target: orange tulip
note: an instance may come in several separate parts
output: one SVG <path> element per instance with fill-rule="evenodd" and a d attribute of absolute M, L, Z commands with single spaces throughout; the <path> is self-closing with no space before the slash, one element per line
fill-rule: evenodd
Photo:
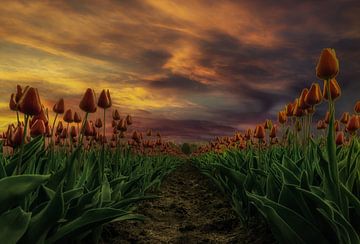
<path fill-rule="evenodd" d="M 272 121 L 267 119 L 266 121 L 265 119 L 264 128 L 265 129 L 271 129 L 272 125 Z"/>
<path fill-rule="evenodd" d="M 74 120 L 73 116 L 72 109 L 68 109 L 68 111 L 67 109 L 63 117 L 63 120 L 68 123 L 72 123 Z"/>
<path fill-rule="evenodd" d="M 328 48 L 326 48 L 322 50 L 322 51 L 316 67 L 316 74 L 318 78 L 325 80 L 331 79 L 337 76 L 337 75 L 339 71 L 339 63 L 334 49 Z"/>
<path fill-rule="evenodd" d="M 103 91 L 101 92 L 98 100 L 98 107 L 105 109 L 109 108 L 110 106 L 111 108 L 111 100 L 109 91 L 108 89 L 106 93 L 105 90 L 101 90 Z"/>
<path fill-rule="evenodd" d="M 286 112 L 286 116 L 290 117 L 293 116 L 293 111 L 294 107 L 292 103 L 288 103 L 290 104 L 287 104 L 285 110 Z"/>
<path fill-rule="evenodd" d="M 41 111 L 42 109 L 39 95 L 37 89 L 32 87 L 27 87 L 20 99 L 18 103 L 18 107 L 19 111 L 27 115 L 38 115 Z"/>
<path fill-rule="evenodd" d="M 15 94 L 13 94 L 15 93 L 11 94 L 10 102 L 9 103 L 9 107 L 12 111 L 16 111 L 18 110 L 16 101 L 15 100 Z"/>
<path fill-rule="evenodd" d="M 131 125 L 132 123 L 132 117 L 129 115 L 127 115 L 126 120 L 127 125 Z"/>
<path fill-rule="evenodd" d="M 120 115 L 117 109 L 113 110 L 112 114 L 113 120 L 117 121 L 120 120 Z"/>
<path fill-rule="evenodd" d="M 53 108 L 53 112 L 57 113 L 58 114 L 63 114 L 65 110 L 64 99 L 62 98 L 55 104 L 54 104 Z"/>
<path fill-rule="evenodd" d="M 349 120 L 349 116 L 350 117 L 348 112 L 344 112 L 341 117 L 340 122 L 344 124 L 347 124 Z"/>
<path fill-rule="evenodd" d="M 270 138 L 275 138 L 276 136 L 276 128 L 277 127 L 273 126 L 269 135 Z"/>
<path fill-rule="evenodd" d="M 95 91 L 89 88 L 88 88 L 85 93 L 81 101 L 80 102 L 79 106 L 83 111 L 88 113 L 92 113 L 96 112 L 96 108 L 97 110 L 95 99 L 96 101 L 95 95 Z"/>
<path fill-rule="evenodd" d="M 84 126 L 84 135 L 87 136 L 92 136 L 93 134 L 92 127 L 91 129 L 90 123 L 87 119 Z"/>
<path fill-rule="evenodd" d="M 46 132 L 46 127 L 44 121 L 41 119 L 37 119 L 31 127 L 30 130 L 30 136 L 34 138 L 40 135 L 44 135 Z"/>
<path fill-rule="evenodd" d="M 95 120 L 95 127 L 97 128 L 101 128 L 102 126 L 102 122 L 100 118 L 99 118 Z"/>
<path fill-rule="evenodd" d="M 23 93 L 22 89 L 20 85 L 17 85 L 17 92 L 15 98 L 16 103 L 18 103 L 20 100 L 23 94 Z M 26 88 L 28 88 L 27 86 Z"/>
<path fill-rule="evenodd" d="M 341 94 L 341 89 L 336 79 L 331 79 L 330 82 L 330 91 L 331 99 L 334 100 L 340 96 Z M 327 87 L 328 83 L 329 82 L 325 81 L 324 82 L 323 96 L 325 100 L 328 100 Z"/>
<path fill-rule="evenodd" d="M 257 125 L 254 132 L 254 137 L 260 139 L 266 138 L 265 137 L 265 129 L 263 125 Z"/>
<path fill-rule="evenodd" d="M 295 104 L 293 111 L 293 116 L 300 117 L 304 115 L 305 113 L 305 111 L 301 108 L 300 108 L 298 99 L 296 99 Z"/>
<path fill-rule="evenodd" d="M 356 130 L 360 128 L 360 123 L 358 117 L 356 115 L 352 115 L 348 122 L 347 126 L 346 127 L 349 132 L 352 133 L 356 132 Z"/>
<path fill-rule="evenodd" d="M 137 131 L 134 131 L 132 135 L 132 138 L 135 142 L 140 143 L 140 139 L 139 135 Z"/>
<path fill-rule="evenodd" d="M 344 133 L 341 131 L 337 133 L 336 141 L 336 145 L 343 145 L 345 141 Z"/>
<path fill-rule="evenodd" d="M 61 133 L 60 137 L 63 139 L 66 139 L 68 135 L 68 133 L 67 128 L 64 128 Z"/>
<path fill-rule="evenodd" d="M 299 105 L 298 105 L 300 108 L 304 110 L 310 107 L 310 105 L 308 105 L 305 101 L 305 99 L 308 93 L 308 89 L 306 88 L 304 88 L 301 93 L 300 97 L 299 98 Z"/>
<path fill-rule="evenodd" d="M 76 111 L 74 114 L 74 122 L 77 123 L 81 123 L 82 119 L 81 121 L 81 117 Z"/>
<path fill-rule="evenodd" d="M 124 118 L 120 120 L 117 126 L 117 129 L 120 131 L 126 131 L 127 129 L 127 124 L 125 119 Z"/>
<path fill-rule="evenodd" d="M 75 126 L 71 126 L 70 133 L 70 135 L 72 138 L 77 137 L 77 132 Z"/>
<path fill-rule="evenodd" d="M 44 109 L 42 108 L 40 113 L 37 115 L 33 116 L 32 121 L 33 123 L 37 120 L 39 119 L 43 121 L 46 126 L 48 123 L 48 118 L 46 114 L 45 113 Z"/>
<path fill-rule="evenodd" d="M 309 91 L 306 95 L 304 100 L 306 104 L 311 105 L 309 106 L 314 106 L 322 102 L 322 96 L 320 87 L 318 83 L 313 83 Z"/>
<path fill-rule="evenodd" d="M 61 133 L 63 129 L 63 125 L 61 121 L 59 121 L 56 129 L 57 133 L 60 134 Z"/>
<path fill-rule="evenodd" d="M 279 111 L 278 116 L 278 122 L 281 124 L 285 124 L 287 119 L 286 116 L 285 111 Z"/>
<path fill-rule="evenodd" d="M 323 120 L 319 120 L 317 123 L 317 129 L 320 130 L 325 129 L 327 127 L 325 122 Z"/>
<path fill-rule="evenodd" d="M 360 112 L 360 101 L 357 101 L 357 102 L 354 107 L 354 111 L 359 114 Z"/>

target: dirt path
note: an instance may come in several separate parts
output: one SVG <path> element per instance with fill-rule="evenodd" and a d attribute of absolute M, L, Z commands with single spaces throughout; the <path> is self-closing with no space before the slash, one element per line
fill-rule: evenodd
<path fill-rule="evenodd" d="M 162 198 L 145 202 L 140 205 L 138 212 L 148 217 L 144 222 L 128 221 L 107 226 L 104 231 L 103 238 L 106 243 L 218 243 L 272 243 L 269 231 L 262 225 L 256 224 L 252 224 L 249 231 L 242 227 L 230 205 L 225 201 L 223 196 L 218 192 L 213 184 L 194 167 L 189 164 L 185 164 L 169 174 L 162 184 L 159 194 Z"/>

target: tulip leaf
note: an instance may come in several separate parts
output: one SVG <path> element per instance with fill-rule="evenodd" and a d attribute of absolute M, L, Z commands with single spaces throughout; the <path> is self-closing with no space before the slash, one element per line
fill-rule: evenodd
<path fill-rule="evenodd" d="M 14 244 L 17 243 L 27 230 L 31 217 L 31 213 L 26 213 L 19 207 L 13 209 L 3 213 L 0 217 L 0 243 Z"/>
<path fill-rule="evenodd" d="M 11 176 L 0 179 L 0 189 L 2 189 L 0 196 L 0 213 L 15 205 L 20 203 L 24 199 L 26 195 L 33 191 L 42 184 L 46 182 L 50 177 L 50 175 L 19 175 L 15 176 Z"/>

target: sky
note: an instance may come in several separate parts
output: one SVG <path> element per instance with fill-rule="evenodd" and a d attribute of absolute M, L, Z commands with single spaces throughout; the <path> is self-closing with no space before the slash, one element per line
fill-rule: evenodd
<path fill-rule="evenodd" d="M 304 87 L 309 87 L 314 82 L 323 83 L 315 76 L 315 68 L 321 49 L 328 47 L 335 48 L 340 64 L 340 72 L 337 79 L 342 89 L 342 96 L 337 102 L 337 111 L 352 111 L 355 101 L 360 99 L 360 0 L 317 1 L 203 0 L 180 0 L 56 1 L 2 1 L 0 5 L 0 131 L 17 117 L 8 107 L 10 94 L 16 91 L 16 84 L 38 87 L 42 103 L 49 108 L 61 97 L 65 99 L 66 107 L 80 111 L 78 104 L 86 88 L 93 88 L 98 95 L 102 89 L 110 89 L 114 109 L 118 109 L 121 115 L 132 114 L 135 122 L 132 129 L 144 130 L 151 128 L 176 141 L 204 141 L 219 135 L 226 135 L 252 127 L 268 118 L 276 119 L 277 113 L 285 104 L 294 100 Z M 326 107 L 324 103 L 319 109 L 319 116 L 323 116 Z M 92 118 L 101 115 L 99 110 Z"/>

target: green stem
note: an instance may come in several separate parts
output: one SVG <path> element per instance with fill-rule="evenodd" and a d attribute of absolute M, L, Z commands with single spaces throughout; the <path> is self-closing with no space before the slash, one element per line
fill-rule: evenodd
<path fill-rule="evenodd" d="M 24 134 L 23 134 L 21 146 L 20 151 L 20 158 L 18 164 L 17 170 L 17 174 L 21 175 L 21 169 L 23 157 L 24 147 L 26 136 L 28 123 L 29 115 L 25 115 L 24 117 L 25 117 L 24 121 L 25 125 L 24 126 Z"/>
<path fill-rule="evenodd" d="M 334 103 L 332 100 L 330 88 L 330 79 L 326 80 L 327 84 L 327 92 L 329 108 L 329 114 L 330 118 L 329 122 L 327 140 L 327 149 L 329 164 L 330 175 L 331 179 L 328 180 L 333 183 L 332 184 L 330 183 L 328 187 L 333 188 L 329 191 L 334 193 L 330 196 L 335 203 L 337 204 L 340 209 L 342 209 L 342 207 L 340 195 L 339 175 L 337 162 L 335 137 L 334 124 L 334 115 L 335 111 L 334 107 Z"/>

